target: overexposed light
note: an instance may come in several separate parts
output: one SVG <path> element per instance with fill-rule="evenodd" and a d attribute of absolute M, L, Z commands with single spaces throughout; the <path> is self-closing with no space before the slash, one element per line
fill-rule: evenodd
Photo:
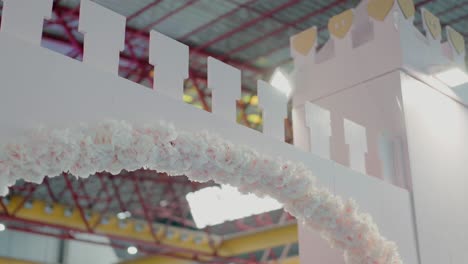
<path fill-rule="evenodd" d="M 134 255 L 138 253 L 138 249 L 134 246 L 131 246 L 127 248 L 127 253 L 131 255 Z"/>
<path fill-rule="evenodd" d="M 44 210 L 47 214 L 51 214 L 53 211 L 53 205 L 52 205 L 48 203 L 45 207 Z"/>
<path fill-rule="evenodd" d="M 283 93 L 288 97 L 291 95 L 292 89 L 289 79 L 287 77 L 281 70 L 277 69 L 276 69 L 272 76 L 271 81 L 270 79 L 270 84 L 279 90 Z"/>
<path fill-rule="evenodd" d="M 159 206 L 166 207 L 169 203 L 169 202 L 165 200 L 161 200 L 159 204 L 161 205 Z"/>
<path fill-rule="evenodd" d="M 117 218 L 121 220 L 123 220 L 131 217 L 131 213 L 128 211 L 123 211 L 125 212 L 120 212 L 117 214 Z"/>
<path fill-rule="evenodd" d="M 6 230 L 6 226 L 2 223 L 0 223 L 0 232 L 1 232 Z"/>
<path fill-rule="evenodd" d="M 250 99 L 250 104 L 254 106 L 257 106 L 258 104 L 258 97 L 257 95 L 253 95 Z"/>
<path fill-rule="evenodd" d="M 465 83 L 468 83 L 468 74 L 461 69 L 457 67 L 453 67 L 437 73 L 433 75 L 441 81 L 447 85 L 451 87 L 455 87 L 461 85 Z"/>
<path fill-rule="evenodd" d="M 184 94 L 183 97 L 183 101 L 187 103 L 189 103 L 193 102 L 193 97 L 190 95 Z"/>
<path fill-rule="evenodd" d="M 282 204 L 271 198 L 259 198 L 253 194 L 243 195 L 234 187 L 227 185 L 223 185 L 220 187 L 208 187 L 195 192 L 189 193 L 186 196 L 188 202 L 196 225 L 199 228 L 203 228 L 210 225 L 214 225 L 222 223 L 226 221 L 243 218 L 251 215 L 258 214 L 282 208 Z"/>
<path fill-rule="evenodd" d="M 69 217 L 71 217 L 73 213 L 73 209 L 69 207 L 66 207 L 64 211 L 64 216 Z"/>

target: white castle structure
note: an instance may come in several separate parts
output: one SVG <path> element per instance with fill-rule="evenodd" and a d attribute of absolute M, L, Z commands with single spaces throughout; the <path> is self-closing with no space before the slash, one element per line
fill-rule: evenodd
<path fill-rule="evenodd" d="M 412 0 L 364 0 L 356 7 L 331 18 L 328 26 L 331 37 L 317 52 L 317 29 L 313 27 L 291 38 L 291 54 L 294 60 L 293 80 L 295 88 L 292 94 L 293 110 L 294 146 L 284 143 L 284 126 L 289 98 L 266 82 L 258 81 L 259 102 L 263 112 L 263 133 L 236 124 L 236 100 L 240 100 L 241 78 L 239 70 L 213 58 L 208 58 L 208 86 L 213 92 L 213 108 L 211 113 L 196 108 L 182 101 L 184 79 L 188 78 L 188 47 L 155 31 L 150 32 L 149 62 L 156 67 L 154 90 L 144 88 L 138 84 L 118 76 L 119 52 L 124 49 L 125 18 L 89 0 L 81 0 L 79 30 L 85 35 L 83 62 L 77 61 L 40 46 L 43 19 L 51 16 L 52 0 L 4 0 L 0 34 L 0 143 L 6 143 L 16 136 L 40 125 L 57 128 L 72 127 L 79 123 L 94 124 L 108 119 L 129 120 L 137 124 L 165 120 L 186 131 L 208 130 L 237 145 L 246 145 L 260 152 L 302 163 L 317 176 L 319 184 L 341 197 L 355 199 L 362 210 L 371 213 L 383 236 L 397 243 L 403 263 L 439 264 L 444 263 L 468 263 L 468 198 L 466 194 L 468 163 L 468 84 L 451 85 L 441 77 L 443 73 L 454 71 L 465 73 L 463 37 L 447 25 L 444 31 L 448 41 L 441 44 L 443 32 L 438 18 L 425 9 L 421 10 L 425 33 L 419 32 L 413 24 L 415 10 Z M 300 254 L 302 263 L 344 263 L 343 252 L 330 248 L 315 232 L 300 228 Z M 7 184 L 0 179 L 2 189 Z"/>

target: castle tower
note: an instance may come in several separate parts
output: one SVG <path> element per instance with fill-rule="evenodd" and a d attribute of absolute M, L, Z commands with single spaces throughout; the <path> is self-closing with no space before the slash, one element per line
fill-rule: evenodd
<path fill-rule="evenodd" d="M 458 211 L 467 207 L 468 201 L 461 186 L 466 186 L 467 154 L 468 142 L 465 135 L 468 128 L 468 82 L 449 83 L 457 78 L 466 78 L 464 57 L 465 53 L 463 36 L 448 26 L 444 29 L 448 40 L 441 43 L 443 32 L 438 18 L 425 9 L 421 10 L 425 33 L 420 33 L 413 23 L 415 9 L 412 1 L 397 0 L 379 1 L 362 1 L 357 7 L 330 18 L 328 26 L 330 39 L 317 51 L 317 29 L 313 27 L 291 38 L 291 54 L 294 59 L 293 79 L 295 86 L 293 98 L 293 117 L 295 145 L 344 166 L 408 190 L 412 199 L 412 224 L 415 228 L 416 253 L 400 249 L 406 263 L 431 263 L 463 263 L 468 260 L 467 249 L 467 230 L 461 223 L 468 221 L 468 213 Z M 310 231 L 301 229 L 301 260 L 310 263 L 344 263 L 339 253 L 323 246 L 322 241 L 313 239 Z M 442 75 L 456 71 L 462 76 L 446 80 Z M 383 194 L 376 193 L 376 197 L 366 199 L 379 199 Z"/>

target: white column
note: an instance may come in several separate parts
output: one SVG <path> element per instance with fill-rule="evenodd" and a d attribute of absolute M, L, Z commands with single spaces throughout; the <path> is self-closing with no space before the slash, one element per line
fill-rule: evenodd
<path fill-rule="evenodd" d="M 155 66 L 153 88 L 157 91 L 165 94 L 177 100 L 182 100 L 183 98 L 184 81 L 189 77 L 189 49 L 186 45 L 153 30 L 150 34 L 149 61 L 151 65 Z"/>
<path fill-rule="evenodd" d="M 367 142 L 366 131 L 364 127 L 344 118 L 344 123 L 345 141 L 349 148 L 349 157 L 350 167 L 355 170 L 360 172 L 366 174 L 365 155 L 368 149 L 367 146 Z"/>
<path fill-rule="evenodd" d="M 306 125 L 309 129 L 309 133 L 310 151 L 324 158 L 330 159 L 330 146 L 331 128 L 330 111 L 320 107 L 317 105 L 306 101 L 305 106 L 305 113 L 306 117 L 305 121 Z"/>
<path fill-rule="evenodd" d="M 263 132 L 264 134 L 284 141 L 285 137 L 284 129 L 285 131 L 284 122 L 287 116 L 287 112 L 288 96 L 268 83 L 260 80 L 257 83 L 258 89 L 259 105 L 263 110 Z"/>
<path fill-rule="evenodd" d="M 241 71 L 231 66 L 209 56 L 208 61 L 208 88 L 212 90 L 212 112 L 217 115 L 220 116 L 229 121 L 236 121 L 237 111 L 236 102 L 241 96 Z"/>
<path fill-rule="evenodd" d="M 125 25 L 126 19 L 125 17 L 99 5 L 89 0 L 81 0 L 79 26 L 78 28 L 80 32 L 84 34 L 84 49 L 83 62 L 97 68 L 117 75 L 118 71 L 120 52 L 124 50 L 125 30 Z"/>
<path fill-rule="evenodd" d="M 44 18 L 50 19 L 51 17 L 53 0 L 4 0 L 1 21 L 1 27 L 0 31 L 10 34 L 35 44 L 40 45 L 42 36 L 43 22 Z"/>

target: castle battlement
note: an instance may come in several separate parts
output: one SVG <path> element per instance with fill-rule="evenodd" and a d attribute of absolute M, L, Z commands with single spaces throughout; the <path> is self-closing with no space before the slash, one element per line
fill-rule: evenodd
<path fill-rule="evenodd" d="M 467 105 L 466 85 L 459 87 L 449 87 L 433 76 L 438 71 L 454 67 L 465 70 L 465 46 L 463 36 L 449 26 L 445 26 L 446 42 L 441 42 L 443 32 L 438 18 L 425 9 L 421 9 L 422 20 L 425 34 L 421 33 L 414 24 L 415 9 L 412 1 L 397 0 L 381 1 L 366 1 L 361 2 L 356 8 L 347 10 L 331 18 L 328 24 L 328 30 L 331 36 L 320 49 L 317 49 L 317 27 L 312 27 L 290 38 L 291 54 L 294 59 L 294 70 L 292 76 L 295 86 L 293 93 L 294 137 L 298 145 L 323 157 L 329 158 L 365 173 L 384 178 L 399 175 L 391 181 L 401 186 L 411 188 L 411 182 L 405 174 L 399 149 L 405 150 L 405 129 L 402 105 L 402 87 L 409 84 L 404 80 L 415 79 L 426 83 L 455 100 Z M 363 157 L 363 159 L 356 159 L 352 156 Z M 347 156 L 342 154 L 356 152 Z"/>
<path fill-rule="evenodd" d="M 338 109 L 330 107 L 333 103 L 319 103 L 328 96 L 351 87 L 357 87 L 365 83 L 371 86 L 399 86 L 402 78 L 397 74 L 387 74 L 397 71 L 417 74 L 426 72 L 437 66 L 457 65 L 463 68 L 465 55 L 463 38 L 450 27 L 446 27 L 447 42 L 441 43 L 440 21 L 427 10 L 422 10 L 425 35 L 418 31 L 413 22 L 415 11 L 411 1 L 395 0 L 391 1 L 362 1 L 357 7 L 330 18 L 328 26 L 331 38 L 317 51 L 317 28 L 313 27 L 291 38 L 291 54 L 294 59 L 295 69 L 293 75 L 296 88 L 292 95 L 294 107 L 298 107 L 295 123 L 296 144 L 306 151 L 310 151 L 327 159 L 331 159 L 366 174 L 382 177 L 395 174 L 395 169 L 384 169 L 394 167 L 394 147 L 389 147 L 394 139 L 404 135 L 404 126 L 396 104 L 391 104 L 390 116 L 375 115 L 364 117 L 357 111 L 342 107 Z M 0 31 L 5 44 L 15 48 L 23 46 L 32 53 L 25 60 L 41 56 L 34 60 L 40 65 L 48 61 L 51 66 L 66 64 L 65 68 L 54 69 L 58 71 L 71 67 L 60 77 L 56 74 L 38 73 L 33 62 L 27 63 L 40 79 L 49 74 L 50 81 L 61 83 L 55 78 L 66 78 L 68 86 L 73 78 L 81 91 L 85 87 L 122 87 L 122 93 L 131 95 L 118 95 L 119 89 L 106 91 L 94 89 L 95 104 L 107 100 L 111 93 L 115 103 L 134 97 L 135 102 L 147 101 L 148 106 L 164 100 L 160 105 L 167 105 L 161 119 L 186 121 L 177 113 L 186 108 L 189 116 L 196 110 L 182 101 L 184 80 L 188 77 L 189 47 L 155 31 L 150 31 L 149 63 L 155 67 L 153 87 L 155 91 L 147 91 L 136 84 L 117 76 L 119 53 L 124 49 L 125 18 L 89 0 L 82 0 L 80 7 L 79 31 L 84 34 L 84 49 L 83 62 L 75 61 L 40 47 L 43 19 L 51 17 L 53 0 L 23 0 L 19 1 L 5 0 Z M 212 114 L 201 111 L 208 123 L 217 123 L 211 120 L 219 120 L 243 130 L 250 130 L 236 124 L 236 100 L 240 100 L 241 82 L 241 71 L 213 58 L 208 58 L 208 88 L 212 90 Z M 263 112 L 263 136 L 284 141 L 284 120 L 287 116 L 288 95 L 283 94 L 266 82 L 258 81 L 259 104 Z M 361 105 L 373 103 L 373 107 L 367 109 L 369 113 L 375 113 L 374 107 L 387 104 L 387 95 L 400 97 L 396 91 L 379 98 L 374 97 Z M 354 100 L 352 95 L 339 100 L 341 105 L 358 100 L 363 100 L 360 93 Z M 394 179 L 389 182 L 408 188 L 411 184 L 403 180 L 400 174 L 398 182 Z M 316 138 L 304 140 L 302 135 L 312 128 L 325 134 L 313 133 L 308 137 Z M 103 118 L 110 118 L 121 110 L 106 114 L 100 110 Z M 87 83 L 86 79 L 95 80 L 100 79 L 103 83 Z M 338 149 L 344 154 L 334 157 Z M 100 76 L 95 78 L 85 77 L 89 74 Z M 241 132 L 257 135 L 257 131 Z M 312 141 L 316 141 L 314 147 L 310 147 Z M 40 89 L 37 96 L 42 96 Z M 380 120 L 388 120 L 380 124 Z"/>
<path fill-rule="evenodd" d="M 356 7 L 331 18 L 328 26 L 331 38 L 317 51 L 317 29 L 313 27 L 291 38 L 291 52 L 295 67 L 293 74 L 295 89 L 292 94 L 293 104 L 294 146 L 284 142 L 284 120 L 287 116 L 288 96 L 264 81 L 257 81 L 259 104 L 263 112 L 263 132 L 256 131 L 236 123 L 236 102 L 241 96 L 241 71 L 214 58 L 208 58 L 208 88 L 212 90 L 212 113 L 202 110 L 183 102 L 183 83 L 189 74 L 189 47 L 156 31 L 150 31 L 149 63 L 155 67 L 153 89 L 146 89 L 141 85 L 118 76 L 119 54 L 124 49 L 125 18 L 89 0 L 81 0 L 79 26 L 79 31 L 84 34 L 84 50 L 82 62 L 41 47 L 43 20 L 51 17 L 53 0 L 4 0 L 0 33 L 0 76 L 2 83 L 0 102 L 0 144 L 9 143 L 12 139 L 42 125 L 56 129 L 73 129 L 84 123 L 91 126 L 107 120 L 121 120 L 139 126 L 154 122 L 166 121 L 187 133 L 206 131 L 219 136 L 234 146 L 246 146 L 259 153 L 303 164 L 318 178 L 320 186 L 339 196 L 355 199 L 363 209 L 373 215 L 383 236 L 397 242 L 404 263 L 417 263 L 419 258 L 417 240 L 426 230 L 417 230 L 412 193 L 414 176 L 432 172 L 410 170 L 410 153 L 408 146 L 409 122 L 407 111 L 420 107 L 406 108 L 418 94 L 411 98 L 412 86 L 427 92 L 429 86 L 445 95 L 443 100 L 432 94 L 437 102 L 450 98 L 467 105 L 468 93 L 446 85 L 431 75 L 442 68 L 453 67 L 465 68 L 464 59 L 465 53 L 463 37 L 449 27 L 444 28 L 448 41 L 441 43 L 443 33 L 439 20 L 427 10 L 421 10 L 426 34 L 419 32 L 413 24 L 415 10 L 412 0 L 364 0 Z M 300 246 L 315 245 L 307 242 Z M 463 110 L 457 109 L 461 117 Z"/>
<path fill-rule="evenodd" d="M 84 47 L 83 62 L 67 62 L 81 68 L 92 68 L 102 72 L 103 78 L 112 79 L 121 79 L 117 74 L 119 62 L 119 53 L 124 49 L 125 17 L 111 11 L 89 0 L 82 0 L 80 9 L 79 31 L 84 34 Z M 173 100 L 182 103 L 183 93 L 183 81 L 188 78 L 189 47 L 155 31 L 150 31 L 149 63 L 156 68 L 155 73 L 154 85 L 155 93 L 169 97 Z M 12 37 L 39 48 L 41 40 L 43 18 L 50 18 L 52 10 L 52 0 L 31 1 L 23 0 L 21 1 L 5 1 L 3 11 L 1 32 L 4 39 Z M 208 59 L 208 86 L 212 91 L 213 115 L 231 122 L 236 122 L 236 100 L 240 100 L 241 92 L 241 75 L 239 70 L 213 58 Z M 288 98 L 266 82 L 258 81 L 259 104 L 264 113 L 264 134 L 284 141 L 284 120 L 287 116 L 287 108 Z M 146 93 L 140 89 L 134 93 Z M 43 60 L 50 60 L 47 55 Z M 67 58 L 56 59 L 66 61 Z M 87 85 L 99 85 L 91 83 Z"/>
<path fill-rule="evenodd" d="M 348 10 L 331 18 L 328 24 L 328 30 L 331 36 L 321 48 L 317 50 L 317 30 L 315 26 L 291 37 L 291 54 L 294 59 L 295 68 L 294 72 L 297 83 L 294 99 L 294 105 L 304 104 L 305 100 L 312 100 L 330 95 L 339 91 L 389 72 L 397 70 L 407 70 L 413 72 L 431 73 L 434 68 L 457 66 L 465 70 L 465 46 L 463 36 L 449 26 L 445 27 L 443 33 L 439 19 L 426 9 L 420 9 L 425 34 L 421 33 L 414 24 L 415 9 L 412 1 L 397 0 L 379 1 L 366 1 L 361 2 L 356 8 Z M 447 41 L 442 43 L 441 39 L 444 31 L 447 37 Z M 313 83 L 303 83 L 305 78 L 314 79 Z M 327 73 L 335 73 L 334 79 Z"/>

